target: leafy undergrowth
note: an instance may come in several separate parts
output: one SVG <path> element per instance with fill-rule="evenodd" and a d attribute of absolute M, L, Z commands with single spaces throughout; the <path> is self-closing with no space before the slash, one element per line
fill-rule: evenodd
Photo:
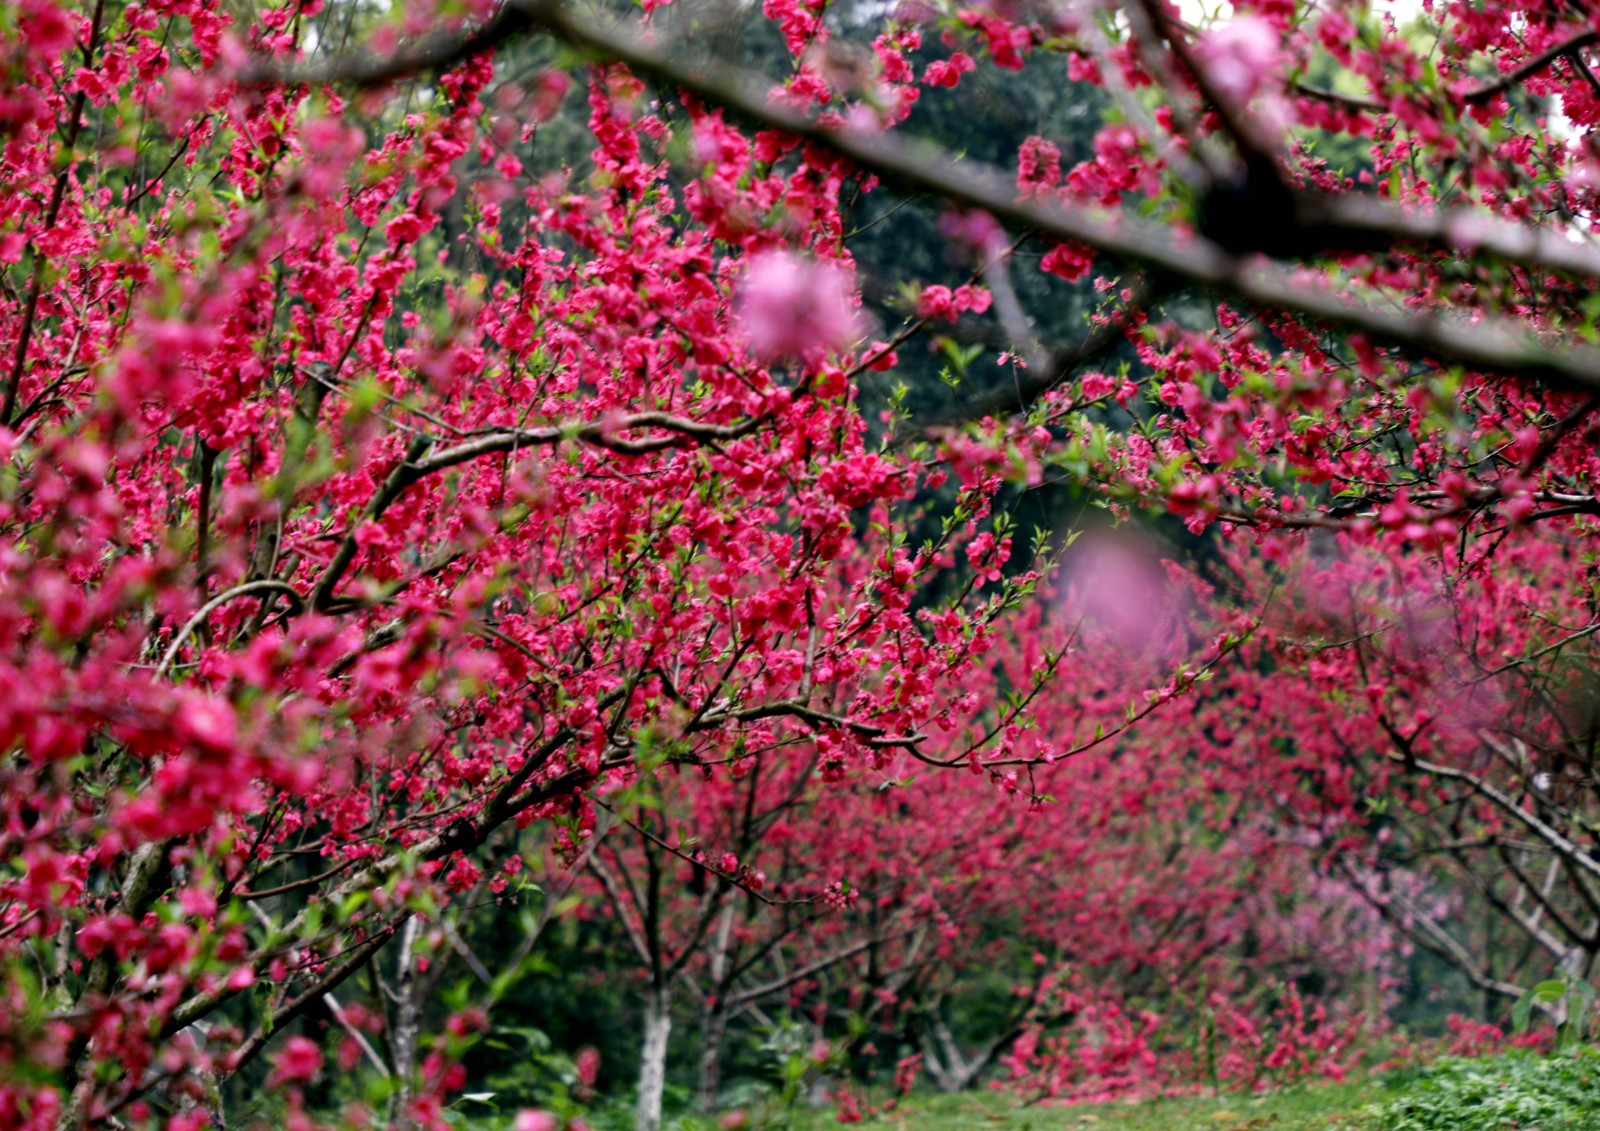
<path fill-rule="evenodd" d="M 1354 1125 L 1362 1131 L 1596 1131 L 1600 1128 L 1600 1051 L 1589 1049 L 1546 1058 L 1518 1052 L 1480 1060 L 1450 1058 L 1385 1078 L 1386 1089 L 1399 1094 L 1362 1112 Z"/>

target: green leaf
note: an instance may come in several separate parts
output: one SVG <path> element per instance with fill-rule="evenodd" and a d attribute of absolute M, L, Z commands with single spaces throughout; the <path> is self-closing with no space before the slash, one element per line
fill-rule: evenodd
<path fill-rule="evenodd" d="M 1534 999 L 1532 993 L 1525 993 L 1515 1003 L 1512 1010 L 1512 1020 L 1514 1029 L 1517 1033 L 1526 1031 L 1529 1025 Z"/>

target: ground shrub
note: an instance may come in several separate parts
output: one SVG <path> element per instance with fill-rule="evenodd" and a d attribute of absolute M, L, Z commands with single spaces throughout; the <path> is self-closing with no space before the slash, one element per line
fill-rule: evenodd
<path fill-rule="evenodd" d="M 1356 1126 L 1363 1131 L 1597 1131 L 1600 1127 L 1600 1050 L 1591 1048 L 1545 1057 L 1519 1051 L 1487 1059 L 1444 1058 L 1425 1067 L 1392 1074 L 1387 1081 L 1389 1089 L 1402 1093 L 1370 1106 L 1359 1114 Z"/>

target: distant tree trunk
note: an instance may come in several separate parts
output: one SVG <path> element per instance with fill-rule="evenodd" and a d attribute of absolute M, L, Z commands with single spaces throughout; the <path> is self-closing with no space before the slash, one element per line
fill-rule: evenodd
<path fill-rule="evenodd" d="M 943 999 L 937 1001 L 924 1022 L 922 1034 L 923 1068 L 941 1092 L 954 1093 L 971 1089 L 993 1064 L 1000 1053 L 1025 1032 L 1027 1022 L 1034 1011 L 1031 1003 L 1037 999 L 1045 971 L 1053 967 L 1041 962 L 1031 993 L 1011 1010 L 1003 1028 L 969 1054 L 962 1050 L 945 1016 Z M 1070 1019 L 1071 1014 L 1058 1014 L 1052 1017 L 1039 1019 L 1043 1025 Z"/>
<path fill-rule="evenodd" d="M 179 1114 L 192 1117 L 199 1114 L 203 1119 L 202 1125 L 215 1131 L 226 1131 L 228 1125 L 225 1108 L 216 1072 L 195 1069 L 189 1075 L 201 1086 L 197 1089 L 184 1089 L 177 1092 L 174 1106 Z M 203 1044 L 212 1028 L 211 1023 L 202 1020 L 191 1027 Z M 170 1098 L 173 1089 L 167 1088 L 167 1092 Z"/>
<path fill-rule="evenodd" d="M 987 1065 L 992 1056 L 992 1048 L 989 1056 L 981 1056 L 969 1060 L 961 1051 L 947 1023 L 936 1011 L 927 1029 L 924 1045 L 924 1069 L 942 1093 L 952 1093 L 964 1091 L 969 1088 Z"/>
<path fill-rule="evenodd" d="M 409 1131 L 414 1125 L 411 1109 L 415 1096 L 416 1053 L 421 1021 L 421 1003 L 418 993 L 418 978 L 414 966 L 413 950 L 418 932 L 417 918 L 409 917 L 402 928 L 399 951 L 396 962 L 396 981 L 393 993 L 394 1017 L 390 1033 L 396 1086 L 393 1096 L 392 1126 L 400 1131 Z"/>
<path fill-rule="evenodd" d="M 723 1051 L 729 1017 L 728 993 L 731 988 L 728 977 L 729 951 L 736 908 L 734 901 L 730 898 L 719 911 L 708 970 L 710 993 L 703 1006 L 702 1041 L 697 1092 L 697 1105 L 702 1112 L 710 1113 L 715 1110 L 718 1101 Z"/>
<path fill-rule="evenodd" d="M 719 1000 L 705 1010 L 697 1095 L 697 1103 L 701 1111 L 709 1113 L 715 1110 L 719 1097 L 722 1059 L 728 1020 L 727 1010 Z"/>
<path fill-rule="evenodd" d="M 644 1030 L 635 1125 L 636 1131 L 659 1131 L 661 1124 L 667 1050 L 671 1027 L 670 992 L 664 987 L 657 987 L 646 999 Z"/>

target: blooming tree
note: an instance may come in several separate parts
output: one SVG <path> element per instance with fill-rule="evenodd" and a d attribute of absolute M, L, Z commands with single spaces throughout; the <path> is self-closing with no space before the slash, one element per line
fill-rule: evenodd
<path fill-rule="evenodd" d="M 381 958 L 401 1000 L 482 887 L 499 890 L 519 831 L 553 821 L 576 852 L 594 825 L 593 800 L 664 764 L 743 764 L 811 735 L 832 775 L 909 744 L 1027 581 L 975 581 L 933 621 L 906 612 L 911 596 L 969 543 L 975 564 L 1001 563 L 1003 550 L 977 530 L 999 478 L 973 470 L 944 518 L 946 535 L 921 549 L 902 545 L 893 517 L 933 468 L 869 448 L 851 396 L 853 375 L 889 354 L 857 338 L 834 198 L 844 171 L 832 154 L 767 134 L 769 174 L 740 181 L 728 163 L 755 143 L 698 110 L 688 133 L 729 156 L 682 190 L 668 184 L 667 127 L 623 70 L 600 68 L 588 78 L 594 169 L 588 178 L 523 170 L 542 104 L 562 95 L 563 75 L 496 85 L 486 56 L 455 65 L 407 111 L 241 78 L 256 58 L 294 58 L 329 27 L 296 7 L 239 27 L 222 9 L 61 11 L 47 6 L 20 19 L 10 44 L 17 75 L 6 153 L 13 271 L 25 279 L 6 312 L 16 345 L 6 387 L 6 719 L 7 856 L 20 866 L 6 881 L 8 1103 L 18 1122 L 45 1125 L 166 1109 L 213 1119 L 217 1094 L 311 1009 L 332 1012 L 358 1055 L 369 1042 L 336 995 Z M 460 1072 L 423 1038 L 414 1002 L 389 1019 L 393 1119 L 432 1122 Z M 269 1081 L 295 1099 L 323 1056 L 299 1036 L 279 1049 Z M 812 304 L 789 326 L 750 281 Z M 789 217 L 774 226 L 748 223 L 781 198 Z M 690 227 L 668 222 L 680 206 L 702 217 Z"/>
<path fill-rule="evenodd" d="M 1588 980 L 1595 958 L 1592 744 L 1593 582 L 1571 536 L 1545 526 L 1514 531 L 1494 551 L 1461 556 L 1454 544 L 1438 555 L 1382 554 L 1344 539 L 1288 559 L 1281 602 L 1260 638 L 1277 659 L 1276 671 L 1243 664 L 1228 673 L 1226 696 L 1201 707 L 1195 720 L 1212 766 L 1265 765 L 1262 800 L 1286 820 L 1280 835 L 1297 840 L 1410 939 L 1455 966 L 1502 1011 L 1543 979 Z"/>
<path fill-rule="evenodd" d="M 1149 689 L 1204 625 L 1193 577 L 1165 568 L 1139 540 L 1091 532 L 1066 554 L 1059 587 L 1010 621 L 1008 633 L 962 681 L 976 699 L 1029 686 L 1043 667 L 1051 675 L 1011 744 L 1011 763 L 997 783 L 965 757 L 972 736 L 952 717 L 921 744 L 853 783 L 820 782 L 810 757 L 716 781 L 688 771 L 658 776 L 585 859 L 591 898 L 619 924 L 641 974 L 645 1035 L 638 1125 L 658 1124 L 667 1038 L 698 1051 L 700 1104 L 715 1106 L 730 1033 L 795 1023 L 820 1050 L 814 1062 L 865 1079 L 909 1050 L 941 1089 L 968 1088 L 1003 1062 L 1008 1085 L 1022 1092 L 1080 1099 L 1213 1082 L 1261 1083 L 1291 1070 L 1336 1073 L 1348 1067 L 1352 1038 L 1381 1023 L 1382 980 L 1389 972 L 1393 938 L 1359 896 L 1332 880 L 1307 877 L 1305 845 L 1288 836 L 1276 809 L 1198 757 L 1180 737 L 1195 718 L 1173 703 L 1148 714 Z M 1298 1008 L 1297 980 L 1318 985 L 1339 1016 L 1262 1046 L 1276 1010 Z M 1134 1018 L 1120 1051 L 1101 1052 L 1105 1026 Z M 929 773 L 922 760 L 956 762 L 980 773 Z"/>
<path fill-rule="evenodd" d="M 466 1011 L 431 1032 L 413 986 L 454 953 L 460 918 L 511 881 L 520 836 L 536 825 L 577 861 L 608 798 L 673 765 L 718 777 L 805 750 L 828 780 L 920 758 L 1031 795 L 1026 772 L 1103 743 L 1028 730 L 1045 680 L 975 701 L 967 683 L 1035 582 L 994 513 L 1002 489 L 1066 476 L 1118 513 L 1154 508 L 1224 547 L 1245 587 L 1111 732 L 1170 716 L 1248 636 L 1273 677 L 1254 702 L 1305 706 L 1277 743 L 1201 743 L 1233 782 L 1283 781 L 1274 798 L 1347 848 L 1396 843 L 1454 854 L 1468 883 L 1575 978 L 1595 955 L 1590 693 L 1564 663 L 1590 634 L 1596 394 L 1591 224 L 1596 192 L 1594 22 L 1584 5 L 1434 2 L 1407 28 L 1359 3 L 1258 0 L 1198 28 L 1163 0 L 845 9 L 810 0 L 770 0 L 762 9 L 786 55 L 781 79 L 719 58 L 653 4 L 619 22 L 556 0 L 398 6 L 26 0 L 0 17 L 0 460 L 0 788 L 4 788 L 0 1114 L 18 1127 L 164 1119 L 203 1126 L 246 1079 L 264 1081 L 298 1119 L 328 1056 L 381 1061 L 387 1119 L 433 1126 L 463 1076 L 454 1054 L 486 1018 Z M 907 141 L 918 101 L 948 96 L 979 66 L 1056 74 L 1100 89 L 1111 114 L 1082 153 L 1045 121 L 1001 170 Z M 847 211 L 859 196 L 893 190 L 937 203 L 965 260 L 947 279 L 917 280 L 898 329 L 877 331 L 859 312 Z M 988 318 L 1006 343 L 999 381 L 968 375 L 962 411 L 920 419 L 894 397 L 862 401 L 924 333 L 960 316 Z M 1055 342 L 1025 307 L 1020 265 L 1030 253 L 1053 284 L 1100 304 L 1079 339 Z M 1354 885 L 1448 952 L 1407 889 L 1372 879 L 1382 849 L 1342 857 Z M 928 734 L 975 718 L 972 741 L 941 751 Z M 1418 820 L 1369 820 L 1386 797 Z M 1432 801 L 1461 813 L 1444 844 Z M 1274 597 L 1282 629 L 1250 637 Z"/>

